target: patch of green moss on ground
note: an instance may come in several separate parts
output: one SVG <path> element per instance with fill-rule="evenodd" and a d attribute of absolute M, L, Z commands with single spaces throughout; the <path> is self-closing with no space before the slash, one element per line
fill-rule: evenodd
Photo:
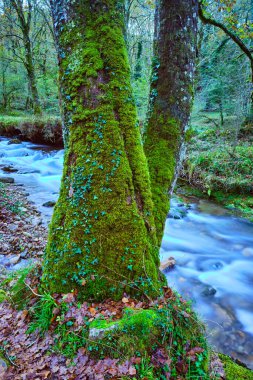
<path fill-rule="evenodd" d="M 224 368 L 226 376 L 226 380 L 253 380 L 253 371 L 252 371 L 248 369 L 243 366 L 236 363 L 228 356 L 221 354 L 219 354 L 220 358 L 222 361 Z"/>
<path fill-rule="evenodd" d="M 159 350 L 167 354 L 170 361 L 170 370 L 173 379 L 180 374 L 186 378 L 197 378 L 208 379 L 208 366 L 209 354 L 204 335 L 204 328 L 190 308 L 188 304 L 183 302 L 180 298 L 176 297 L 175 299 L 169 300 L 167 305 L 157 306 L 147 309 L 136 309 L 126 308 L 121 319 L 114 321 L 96 320 L 90 324 L 90 329 L 103 329 L 103 335 L 99 338 L 88 340 L 86 347 L 90 354 L 97 358 L 111 357 L 126 360 L 132 357 L 150 358 Z M 155 378 L 164 378 L 159 376 L 161 369 L 158 369 L 151 365 L 150 369 Z M 196 348 L 196 354 L 193 353 Z M 190 358 L 191 354 L 194 358 Z"/>

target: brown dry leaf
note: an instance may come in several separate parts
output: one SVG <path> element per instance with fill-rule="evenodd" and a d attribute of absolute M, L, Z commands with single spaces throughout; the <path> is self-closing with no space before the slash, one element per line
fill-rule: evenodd
<path fill-rule="evenodd" d="M 137 371 L 136 371 L 135 367 L 131 366 L 129 369 L 129 375 L 131 376 L 136 375 Z"/>
<path fill-rule="evenodd" d="M 123 303 L 128 303 L 129 301 L 129 299 L 125 297 L 123 297 L 122 300 Z"/>
<path fill-rule="evenodd" d="M 95 316 L 96 312 L 96 309 L 92 307 L 90 307 L 89 310 L 92 316 Z"/>

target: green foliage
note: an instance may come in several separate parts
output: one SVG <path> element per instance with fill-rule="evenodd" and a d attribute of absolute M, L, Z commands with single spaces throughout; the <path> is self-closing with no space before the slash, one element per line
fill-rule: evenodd
<path fill-rule="evenodd" d="M 143 378 L 146 376 L 151 379 L 155 379 L 159 372 L 162 380 L 164 370 L 170 370 L 173 378 L 177 376 L 180 372 L 187 374 L 187 378 L 201 379 L 208 379 L 208 352 L 203 334 L 204 332 L 203 327 L 187 303 L 183 303 L 179 297 L 174 300 L 169 300 L 167 305 L 163 307 L 154 307 L 150 309 L 142 310 L 144 309 L 136 310 L 129 308 L 125 309 L 122 319 L 110 322 L 109 323 L 103 320 L 96 320 L 90 324 L 90 328 L 104 329 L 104 336 L 93 341 L 87 341 L 87 348 L 91 354 L 101 358 L 108 357 L 124 359 L 134 356 L 138 356 L 142 358 L 141 362 L 137 367 L 138 378 Z M 164 369 L 160 370 L 150 363 L 150 357 L 155 354 L 156 350 L 165 350 L 170 360 L 164 364 Z M 194 359 L 190 356 L 193 355 Z"/>
<path fill-rule="evenodd" d="M 0 296 L 2 296 L 1 302 L 6 299 L 13 304 L 13 306 L 19 309 L 23 309 L 27 304 L 31 298 L 32 294 L 31 290 L 25 283 L 27 276 L 32 273 L 36 273 L 36 267 L 32 266 L 29 266 L 25 268 L 17 271 L 8 273 L 8 275 L 3 278 L 0 283 Z"/>
<path fill-rule="evenodd" d="M 28 334 L 33 332 L 37 330 L 42 334 L 49 329 L 53 315 L 53 309 L 58 306 L 57 305 L 57 304 L 52 296 L 48 293 L 44 293 L 43 295 L 39 295 L 39 300 L 31 310 L 30 308 L 30 310 L 33 315 L 33 321 L 30 325 L 27 331 Z"/>
<path fill-rule="evenodd" d="M 236 363 L 228 356 L 221 354 L 219 354 L 220 359 L 221 359 L 224 366 L 226 377 L 227 380 L 252 380 L 253 378 L 253 371 L 250 370 L 246 368 L 242 365 Z"/>

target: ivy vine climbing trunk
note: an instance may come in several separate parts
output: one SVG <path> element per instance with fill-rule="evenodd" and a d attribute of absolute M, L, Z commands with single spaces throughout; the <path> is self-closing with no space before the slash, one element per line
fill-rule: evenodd
<path fill-rule="evenodd" d="M 84 298 L 97 300 L 110 297 L 119 298 L 126 292 L 136 295 L 141 294 L 152 296 L 159 294 L 160 284 L 159 260 L 153 213 L 153 206 L 147 164 L 142 145 L 130 83 L 130 73 L 124 37 L 124 0 L 84 0 L 80 2 L 73 0 L 51 0 L 58 51 L 60 74 L 60 83 L 66 144 L 63 175 L 59 199 L 55 208 L 50 228 L 45 260 L 43 280 L 52 292 L 67 292 L 76 287 Z"/>
<path fill-rule="evenodd" d="M 171 190 L 175 174 L 182 150 L 191 109 L 193 93 L 193 80 L 196 52 L 197 20 L 198 10 L 198 0 L 162 0 L 157 3 L 155 18 L 155 28 L 154 51 L 153 69 L 151 81 L 150 101 L 149 112 L 145 137 L 145 152 L 148 159 L 148 163 L 151 179 L 151 185 L 153 197 L 158 244 L 161 242 L 166 218 L 169 208 L 169 191 Z"/>

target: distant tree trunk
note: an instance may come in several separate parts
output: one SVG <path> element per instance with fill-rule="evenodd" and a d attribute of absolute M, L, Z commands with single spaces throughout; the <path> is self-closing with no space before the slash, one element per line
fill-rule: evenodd
<path fill-rule="evenodd" d="M 150 172 L 158 242 L 160 244 L 163 234 L 164 226 L 169 207 L 169 192 L 171 191 L 177 165 L 182 151 L 186 128 L 188 124 L 192 105 L 193 89 L 193 78 L 196 54 L 197 19 L 198 11 L 198 0 L 161 0 L 157 5 L 155 20 L 155 35 L 153 69 L 151 84 L 149 116 L 144 145 Z"/>
<path fill-rule="evenodd" d="M 224 120 L 223 107 L 222 100 L 220 97 L 219 102 L 219 108 L 220 118 L 221 126 L 225 125 L 224 124 Z"/>
<path fill-rule="evenodd" d="M 24 7 L 23 0 L 13 0 L 11 3 L 16 12 L 22 34 L 25 54 L 24 64 L 26 69 L 31 97 L 33 105 L 33 110 L 35 115 L 40 115 L 42 111 L 41 110 L 36 80 L 35 70 L 34 66 L 33 57 L 32 47 L 30 37 L 31 22 L 32 12 L 32 4 L 31 0 L 27 0 L 27 8 Z"/>
<path fill-rule="evenodd" d="M 80 3 L 73 0 L 51 0 L 58 50 L 66 148 L 63 175 L 59 199 L 55 208 L 51 224 L 44 266 L 44 282 L 52 292 L 67 292 L 76 287 L 85 299 L 119 298 L 126 292 L 136 295 L 154 296 L 159 294 L 160 286 L 159 260 L 153 213 L 153 208 L 147 164 L 142 145 L 130 83 L 130 72 L 124 36 L 123 0 L 84 0 Z"/>
<path fill-rule="evenodd" d="M 143 42 L 141 41 L 139 41 L 138 44 L 136 60 L 136 63 L 134 73 L 134 79 L 137 80 L 141 78 L 142 70 L 142 64 L 141 60 L 142 58 L 142 54 L 143 46 L 142 48 Z"/>

